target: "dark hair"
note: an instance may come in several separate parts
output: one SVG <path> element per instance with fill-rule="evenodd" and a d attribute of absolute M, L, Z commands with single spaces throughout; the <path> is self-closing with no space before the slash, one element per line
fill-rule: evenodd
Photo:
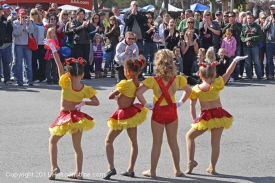
<path fill-rule="evenodd" d="M 176 46 L 173 48 L 173 52 L 175 55 L 175 50 L 179 48 L 181 51 L 181 47 L 180 46 Z"/>
<path fill-rule="evenodd" d="M 99 12 L 99 15 L 101 16 L 105 16 L 107 15 L 103 12 Z"/>
<path fill-rule="evenodd" d="M 214 65 L 214 66 L 209 63 L 202 63 L 205 65 L 201 66 L 200 63 L 198 63 L 199 67 L 200 65 L 198 73 L 204 78 L 207 79 L 214 79 L 216 75 L 216 65 Z"/>
<path fill-rule="evenodd" d="M 235 18 L 236 14 L 235 12 L 234 12 L 229 12 L 229 14 L 232 14 Z"/>
<path fill-rule="evenodd" d="M 85 10 L 81 8 L 80 8 L 79 9 L 78 8 L 76 12 L 77 16 L 80 12 L 83 12 L 85 16 Z"/>
<path fill-rule="evenodd" d="M 167 10 L 163 8 L 164 9 L 160 9 L 159 14 L 161 16 L 163 16 L 164 13 L 168 11 Z"/>
<path fill-rule="evenodd" d="M 199 11 L 195 11 L 195 13 L 199 13 L 201 16 L 201 12 Z"/>
<path fill-rule="evenodd" d="M 65 62 L 68 68 L 68 73 L 69 71 L 70 75 L 77 77 L 77 76 L 81 76 L 84 72 L 84 66 L 86 65 L 87 61 L 83 59 L 82 58 L 82 63 L 79 62 L 79 60 L 72 57 L 68 58 L 67 58 Z"/>
<path fill-rule="evenodd" d="M 143 68 L 144 68 L 146 60 L 145 57 L 144 58 L 141 54 L 138 59 L 132 58 L 128 58 L 124 60 L 124 67 L 134 72 L 139 73 L 140 73 Z"/>

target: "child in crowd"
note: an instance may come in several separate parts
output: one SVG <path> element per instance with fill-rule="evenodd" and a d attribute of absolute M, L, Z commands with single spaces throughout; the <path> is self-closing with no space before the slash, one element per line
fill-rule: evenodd
<path fill-rule="evenodd" d="M 75 179 L 83 179 L 82 174 L 83 154 L 81 146 L 81 142 L 82 132 L 89 130 L 93 128 L 95 123 L 92 117 L 80 111 L 81 107 L 85 105 L 95 106 L 99 106 L 99 102 L 95 94 L 98 92 L 91 87 L 79 83 L 84 76 L 84 68 L 86 61 L 81 58 L 76 59 L 72 58 L 66 59 L 66 63 L 68 67 L 68 73 L 64 72 L 63 66 L 57 53 L 55 46 L 51 43 L 45 39 L 44 44 L 48 46 L 51 50 L 58 69 L 58 73 L 60 77 L 59 84 L 62 89 L 61 108 L 60 114 L 52 124 L 49 129 L 51 136 L 49 139 L 49 149 L 51 165 L 51 173 L 49 179 L 54 181 L 55 175 L 60 172 L 57 162 L 57 144 L 60 139 L 66 134 L 72 134 L 72 139 L 75 152 L 76 162 L 76 169 L 74 173 L 68 176 L 68 178 Z M 91 101 L 82 101 L 83 98 L 89 98 Z"/>
<path fill-rule="evenodd" d="M 224 48 L 226 52 L 226 55 L 229 59 L 229 63 L 231 63 L 235 55 L 236 50 L 237 46 L 237 44 L 236 40 L 234 36 L 233 35 L 232 37 L 233 33 L 232 29 L 228 28 L 225 33 L 223 37 L 223 39 L 222 43 L 221 48 Z M 229 81 L 234 81 L 233 77 L 231 77 Z"/>
<path fill-rule="evenodd" d="M 192 88 L 192 92 L 189 98 L 191 99 L 190 110 L 193 121 L 192 127 L 189 131 L 186 136 L 187 152 L 188 166 L 186 174 L 190 174 L 195 166 L 196 167 L 198 163 L 194 160 L 195 150 L 195 139 L 206 131 L 211 131 L 211 143 L 212 147 L 211 160 L 210 164 L 206 171 L 212 174 L 217 174 L 216 169 L 216 164 L 218 160 L 220 149 L 220 141 L 222 133 L 224 129 L 228 129 L 232 125 L 233 119 L 232 115 L 223 109 L 221 103 L 219 93 L 224 87 L 224 83 L 228 80 L 236 65 L 238 61 L 245 59 L 248 56 L 241 57 L 237 56 L 233 61 L 229 67 L 224 75 L 216 78 L 216 64 L 215 60 L 210 63 L 200 63 L 199 75 L 203 82 L 197 85 Z M 198 98 L 200 102 L 201 115 L 197 117 L 195 106 Z"/>
<path fill-rule="evenodd" d="M 214 47 L 209 47 L 206 53 L 205 58 L 206 56 L 205 61 L 207 63 L 211 63 L 212 61 L 216 61 L 216 57 L 214 49 Z"/>
<path fill-rule="evenodd" d="M 124 73 L 127 80 L 121 80 L 116 86 L 118 87 L 109 95 L 109 99 L 117 99 L 118 109 L 111 116 L 108 120 L 108 125 L 110 128 L 106 138 L 106 151 L 108 163 L 109 164 L 108 171 L 104 179 L 109 180 L 112 175 L 116 175 L 116 170 L 114 164 L 114 152 L 113 143 L 116 137 L 126 128 L 128 135 L 131 142 L 131 152 L 129 166 L 126 172 L 122 172 L 121 175 L 125 176 L 134 177 L 135 175 L 134 170 L 134 166 L 138 155 L 137 132 L 137 126 L 141 124 L 145 120 L 147 115 L 148 109 L 140 104 L 134 104 L 136 91 L 139 87 L 140 84 L 138 80 L 138 76 L 145 64 L 145 57 L 140 57 L 139 59 L 129 58 L 124 60 Z"/>
<path fill-rule="evenodd" d="M 55 62 L 53 54 L 51 50 L 51 49 L 48 48 L 45 54 L 44 60 L 45 58 L 46 62 L 46 70 L 45 72 L 47 80 L 47 83 L 50 84 L 55 83 L 53 84 L 58 84 L 57 66 Z M 49 42 L 54 42 L 55 44 L 56 49 L 59 50 L 59 42 L 56 35 L 56 31 L 55 28 L 52 27 L 47 30 L 46 39 L 49 40 L 51 41 Z"/>
<path fill-rule="evenodd" d="M 226 73 L 226 71 L 229 66 L 229 58 L 226 56 L 226 52 L 224 48 L 220 48 L 218 52 L 217 59 L 218 65 L 217 63 L 216 69 L 218 76 L 221 76 Z"/>
<path fill-rule="evenodd" d="M 102 70 L 101 72 L 103 58 L 104 44 L 102 40 L 102 38 L 99 33 L 98 35 L 97 32 L 94 37 L 93 44 L 94 57 L 95 69 L 95 77 L 96 79 L 101 78 L 102 78 Z"/>
<path fill-rule="evenodd" d="M 151 154 L 151 162 L 150 169 L 142 173 L 145 176 L 152 177 L 156 177 L 156 170 L 161 150 L 164 128 L 167 134 L 168 142 L 171 152 L 174 165 L 174 172 L 175 176 L 181 176 L 182 173 L 180 169 L 180 153 L 177 140 L 178 120 L 177 111 L 177 107 L 180 107 L 188 98 L 191 92 L 191 89 L 189 85 L 187 85 L 187 80 L 182 76 L 177 74 L 175 66 L 173 62 L 173 52 L 167 49 L 161 49 L 156 53 L 154 62 L 155 68 L 155 73 L 156 77 L 150 77 L 144 80 L 142 86 L 137 90 L 136 95 L 138 99 L 143 105 L 147 107 L 151 110 L 153 110 L 151 121 L 151 126 L 153 138 L 153 142 Z M 148 89 L 153 89 L 153 95 L 154 104 L 148 103 L 145 99 L 143 95 Z M 175 92 L 180 88 L 184 90 L 181 99 L 177 102 L 175 102 Z"/>
<path fill-rule="evenodd" d="M 203 48 L 199 48 L 197 58 L 198 60 L 193 62 L 192 68 L 191 71 L 193 77 L 197 77 L 197 73 L 199 69 L 199 65 L 198 64 L 205 61 L 205 49 Z"/>
<path fill-rule="evenodd" d="M 181 56 L 181 50 L 180 46 L 176 46 L 173 48 L 173 52 L 175 57 L 175 66 L 176 64 L 178 74 L 182 75 L 183 73 L 183 60 Z"/>

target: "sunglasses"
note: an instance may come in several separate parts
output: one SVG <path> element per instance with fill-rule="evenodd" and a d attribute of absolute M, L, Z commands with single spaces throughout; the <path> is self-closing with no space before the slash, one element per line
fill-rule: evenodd
<path fill-rule="evenodd" d="M 35 16 L 33 15 L 38 15 L 38 13 L 33 13 L 30 15 Z"/>
<path fill-rule="evenodd" d="M 133 4 L 133 6 L 138 6 L 138 4 Z"/>
<path fill-rule="evenodd" d="M 126 38 L 129 40 L 135 40 L 135 38 Z"/>
<path fill-rule="evenodd" d="M 216 16 L 221 16 L 221 14 L 216 14 Z"/>
<path fill-rule="evenodd" d="M 194 22 L 188 22 L 186 23 L 193 24 L 194 24 Z"/>
<path fill-rule="evenodd" d="M 234 17 L 236 16 L 227 16 L 230 18 Z"/>
<path fill-rule="evenodd" d="M 55 18 L 51 18 L 50 20 L 57 20 Z"/>
<path fill-rule="evenodd" d="M 69 15 L 67 14 L 62 14 L 67 16 Z"/>
<path fill-rule="evenodd" d="M 206 14 L 205 17 L 210 16 L 210 14 Z"/>
<path fill-rule="evenodd" d="M 228 15 L 224 15 L 223 17 L 230 17 Z"/>

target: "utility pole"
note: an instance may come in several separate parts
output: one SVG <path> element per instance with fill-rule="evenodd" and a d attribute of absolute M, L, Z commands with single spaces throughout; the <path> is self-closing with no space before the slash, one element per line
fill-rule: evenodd
<path fill-rule="evenodd" d="M 234 8 L 234 0 L 231 0 L 230 7 L 230 11 L 232 12 Z"/>

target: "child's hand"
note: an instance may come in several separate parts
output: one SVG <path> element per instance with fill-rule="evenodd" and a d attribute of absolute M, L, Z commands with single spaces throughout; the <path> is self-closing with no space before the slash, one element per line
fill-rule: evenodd
<path fill-rule="evenodd" d="M 93 51 L 96 52 L 97 51 L 97 47 L 95 46 L 93 46 Z"/>
<path fill-rule="evenodd" d="M 236 62 L 237 63 L 241 60 L 243 60 L 247 58 L 249 56 L 247 55 L 245 56 L 238 56 L 234 58 L 233 62 Z"/>
<path fill-rule="evenodd" d="M 82 102 L 76 105 L 75 106 L 76 109 L 78 110 L 82 109 L 80 108 L 85 105 L 85 102 L 83 100 Z"/>
<path fill-rule="evenodd" d="M 150 110 L 152 110 L 154 108 L 154 104 L 150 103 L 147 103 L 147 102 L 143 105 Z"/>

